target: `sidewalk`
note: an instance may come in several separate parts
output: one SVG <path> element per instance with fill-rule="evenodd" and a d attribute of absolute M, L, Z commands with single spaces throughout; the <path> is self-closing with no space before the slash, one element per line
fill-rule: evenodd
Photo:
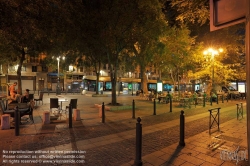
<path fill-rule="evenodd" d="M 225 166 L 242 165 L 246 166 L 249 164 L 245 161 L 240 161 L 245 159 L 245 155 L 247 158 L 247 146 L 246 119 L 239 121 L 235 119 L 222 124 L 220 132 L 216 132 L 211 135 L 206 131 L 189 138 L 185 140 L 185 147 L 181 147 L 178 142 L 167 147 L 153 153 L 143 156 L 142 159 L 143 165 L 150 166 L 159 166 L 157 165 L 166 166 L 178 165 L 185 166 L 194 166 L 198 165 L 203 166 Z M 133 165 L 134 161 L 133 159 L 128 163 L 121 166 L 129 166 Z M 223 156 L 224 160 L 221 160 Z M 236 156 L 233 155 L 236 154 Z"/>
<path fill-rule="evenodd" d="M 142 100 L 135 96 L 129 96 L 123 95 L 117 97 L 117 101 L 126 105 L 131 105 L 134 99 L 136 106 L 136 117 L 142 117 L 142 123 L 143 138 L 142 143 L 142 159 L 143 165 L 157 166 L 160 165 L 180 165 L 184 166 L 189 165 L 236 165 L 236 161 L 229 160 L 224 152 L 233 152 L 239 146 L 238 154 L 245 156 L 243 150 L 247 148 L 246 118 L 244 106 L 244 117 L 241 121 L 236 119 L 236 104 L 243 101 L 231 101 L 204 107 L 200 106 L 185 109 L 173 106 L 173 112 L 169 113 L 169 105 L 165 104 L 156 104 L 157 115 L 153 115 L 153 103 L 151 102 Z M 28 124 L 20 126 L 20 136 L 15 136 L 14 129 L 8 130 L 0 130 L 1 141 L 0 148 L 0 163 L 2 163 L 3 157 L 3 151 L 28 150 L 32 152 L 39 151 L 50 151 L 57 154 L 61 152 L 70 151 L 73 155 L 77 150 L 83 152 L 78 156 L 85 156 L 84 160 L 81 157 L 78 161 L 84 161 L 85 165 L 121 165 L 125 166 L 129 165 L 133 165 L 135 158 L 135 132 L 136 119 L 132 119 L 132 110 L 106 111 L 106 123 L 101 123 L 98 108 L 94 108 L 94 104 L 110 103 L 111 97 L 91 97 L 88 95 L 72 95 L 68 94 L 62 97 L 69 99 L 72 98 L 78 98 L 78 108 L 81 112 L 81 121 L 73 121 L 73 128 L 69 130 L 66 117 L 62 117 L 62 121 L 58 121 L 47 125 L 42 125 L 42 117 L 43 111 L 49 110 L 49 98 L 56 96 L 44 94 L 44 104 L 38 106 L 34 113 L 35 124 Z M 210 136 L 208 132 L 208 108 L 221 107 L 221 117 L 220 132 L 213 132 Z M 179 117 L 181 109 L 185 111 L 185 147 L 179 147 Z M 69 165 L 59 163 L 47 164 L 43 163 L 31 164 L 28 165 Z M 239 161 L 237 165 L 247 165 L 247 162 Z M 28 164 L 17 164 L 3 163 L 2 165 L 26 165 Z M 42 158 L 43 161 L 52 162 L 52 159 Z M 71 163 L 70 165 L 82 165 L 82 164 Z M 221 154 L 223 155 L 225 161 L 220 158 Z M 68 104 L 63 102 L 63 107 Z M 49 153 L 52 158 L 54 154 Z M 61 157 L 60 160 L 67 160 Z"/>

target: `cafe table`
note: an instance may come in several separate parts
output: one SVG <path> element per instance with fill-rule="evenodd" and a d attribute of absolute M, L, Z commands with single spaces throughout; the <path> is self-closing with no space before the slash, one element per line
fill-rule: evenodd
<path fill-rule="evenodd" d="M 166 100 L 166 95 L 159 95 L 158 97 L 159 103 L 167 101 Z"/>
<path fill-rule="evenodd" d="M 190 98 L 180 98 L 180 100 L 179 105 L 184 107 L 188 106 L 188 103 Z"/>
<path fill-rule="evenodd" d="M 62 110 L 62 103 L 64 102 L 68 102 L 68 99 L 64 98 L 58 98 L 58 102 L 60 102 L 60 110 Z"/>

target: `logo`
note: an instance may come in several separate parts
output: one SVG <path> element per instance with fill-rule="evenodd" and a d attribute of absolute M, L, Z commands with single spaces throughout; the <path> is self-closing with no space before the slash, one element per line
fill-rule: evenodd
<path fill-rule="evenodd" d="M 230 160 L 236 161 L 236 165 L 237 165 L 239 161 L 247 161 L 247 151 L 246 149 L 242 150 L 239 149 L 239 145 L 235 151 L 224 150 L 220 152 L 220 156 L 221 160 L 225 160 L 224 161 L 228 160 L 232 161 Z"/>

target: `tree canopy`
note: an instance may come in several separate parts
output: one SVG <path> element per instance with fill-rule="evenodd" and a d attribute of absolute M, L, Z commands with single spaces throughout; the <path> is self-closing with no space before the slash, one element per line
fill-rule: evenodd
<path fill-rule="evenodd" d="M 50 60 L 52 56 L 64 55 L 67 59 L 65 65 L 74 64 L 82 64 L 86 66 L 93 67 L 96 72 L 97 76 L 100 71 L 100 63 L 107 63 L 111 74 L 112 90 L 112 103 L 116 104 L 116 86 L 118 70 L 124 70 L 131 69 L 131 64 L 140 66 L 141 79 L 143 89 L 147 92 L 146 79 L 146 74 L 147 67 L 151 66 L 158 70 L 161 79 L 165 79 L 172 80 L 174 85 L 180 79 L 187 81 L 191 79 L 209 78 L 209 64 L 206 65 L 203 51 L 209 47 L 221 47 L 225 50 L 222 55 L 216 58 L 216 72 L 218 78 L 233 79 L 244 79 L 244 75 L 237 75 L 236 71 L 244 71 L 244 51 L 243 47 L 244 39 L 244 32 L 241 27 L 243 25 L 238 25 L 213 32 L 209 32 L 209 2 L 201 0 L 188 1 L 178 0 L 121 0 L 117 1 L 105 0 L 94 0 L 90 1 L 84 0 L 71 1 L 65 0 L 47 0 L 46 2 L 42 0 L 33 1 L 27 0 L 12 0 L 14 1 L 2 0 L 0 4 L 0 49 L 1 63 L 7 62 L 9 63 L 14 62 L 20 64 L 17 73 L 19 81 L 21 78 L 21 69 L 26 53 L 32 56 L 36 56 L 41 52 L 45 53 Z M 21 80 L 18 86 L 21 87 Z M 124 63 L 125 60 L 130 63 Z"/>

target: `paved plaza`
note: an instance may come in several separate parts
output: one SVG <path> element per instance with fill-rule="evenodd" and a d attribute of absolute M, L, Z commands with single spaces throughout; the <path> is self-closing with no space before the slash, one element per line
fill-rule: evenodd
<path fill-rule="evenodd" d="M 111 99 L 110 94 L 106 97 L 93 97 L 88 91 L 86 95 L 76 94 L 62 94 L 59 98 L 65 98 L 69 100 L 75 98 L 79 100 L 77 106 L 80 111 L 81 120 L 77 121 L 73 121 L 73 126 L 69 129 L 68 120 L 68 114 L 63 113 L 61 117 L 57 120 L 53 121 L 49 124 L 43 125 L 43 111 L 49 111 L 50 103 L 49 105 L 50 98 L 57 97 L 55 94 L 44 94 L 43 104 L 38 102 L 33 114 L 35 123 L 25 122 L 20 126 L 20 135 L 15 137 L 15 129 L 5 130 L 0 130 L 0 136 L 1 140 L 0 149 L 0 166 L 21 165 L 39 165 L 43 166 L 50 165 L 76 165 L 99 166 L 129 166 L 133 165 L 136 158 L 136 129 L 137 117 L 141 117 L 142 131 L 142 162 L 144 166 L 220 166 L 247 165 L 247 139 L 246 116 L 246 105 L 245 100 L 232 100 L 211 104 L 206 102 L 206 106 L 200 105 L 183 108 L 177 102 L 173 102 L 172 113 L 169 104 L 156 102 L 155 111 L 156 115 L 154 115 L 154 102 L 143 99 L 138 96 L 126 95 L 121 95 L 117 96 L 117 102 L 123 106 L 109 106 Z M 209 119 L 210 115 L 208 109 L 220 108 L 220 129 L 218 132 L 215 121 L 209 135 Z M 179 146 L 180 138 L 180 113 L 183 109 L 185 116 L 185 146 Z M 103 102 L 110 110 L 105 110 L 105 123 L 102 123 L 102 118 L 99 117 L 99 108 L 95 104 L 102 105 Z M 237 120 L 236 114 L 237 110 L 236 104 L 243 103 L 244 115 Z M 135 104 L 135 118 L 132 118 L 132 107 L 133 99 Z M 63 110 L 70 102 L 62 102 Z M 38 98 L 38 94 L 35 94 L 35 98 Z"/>

